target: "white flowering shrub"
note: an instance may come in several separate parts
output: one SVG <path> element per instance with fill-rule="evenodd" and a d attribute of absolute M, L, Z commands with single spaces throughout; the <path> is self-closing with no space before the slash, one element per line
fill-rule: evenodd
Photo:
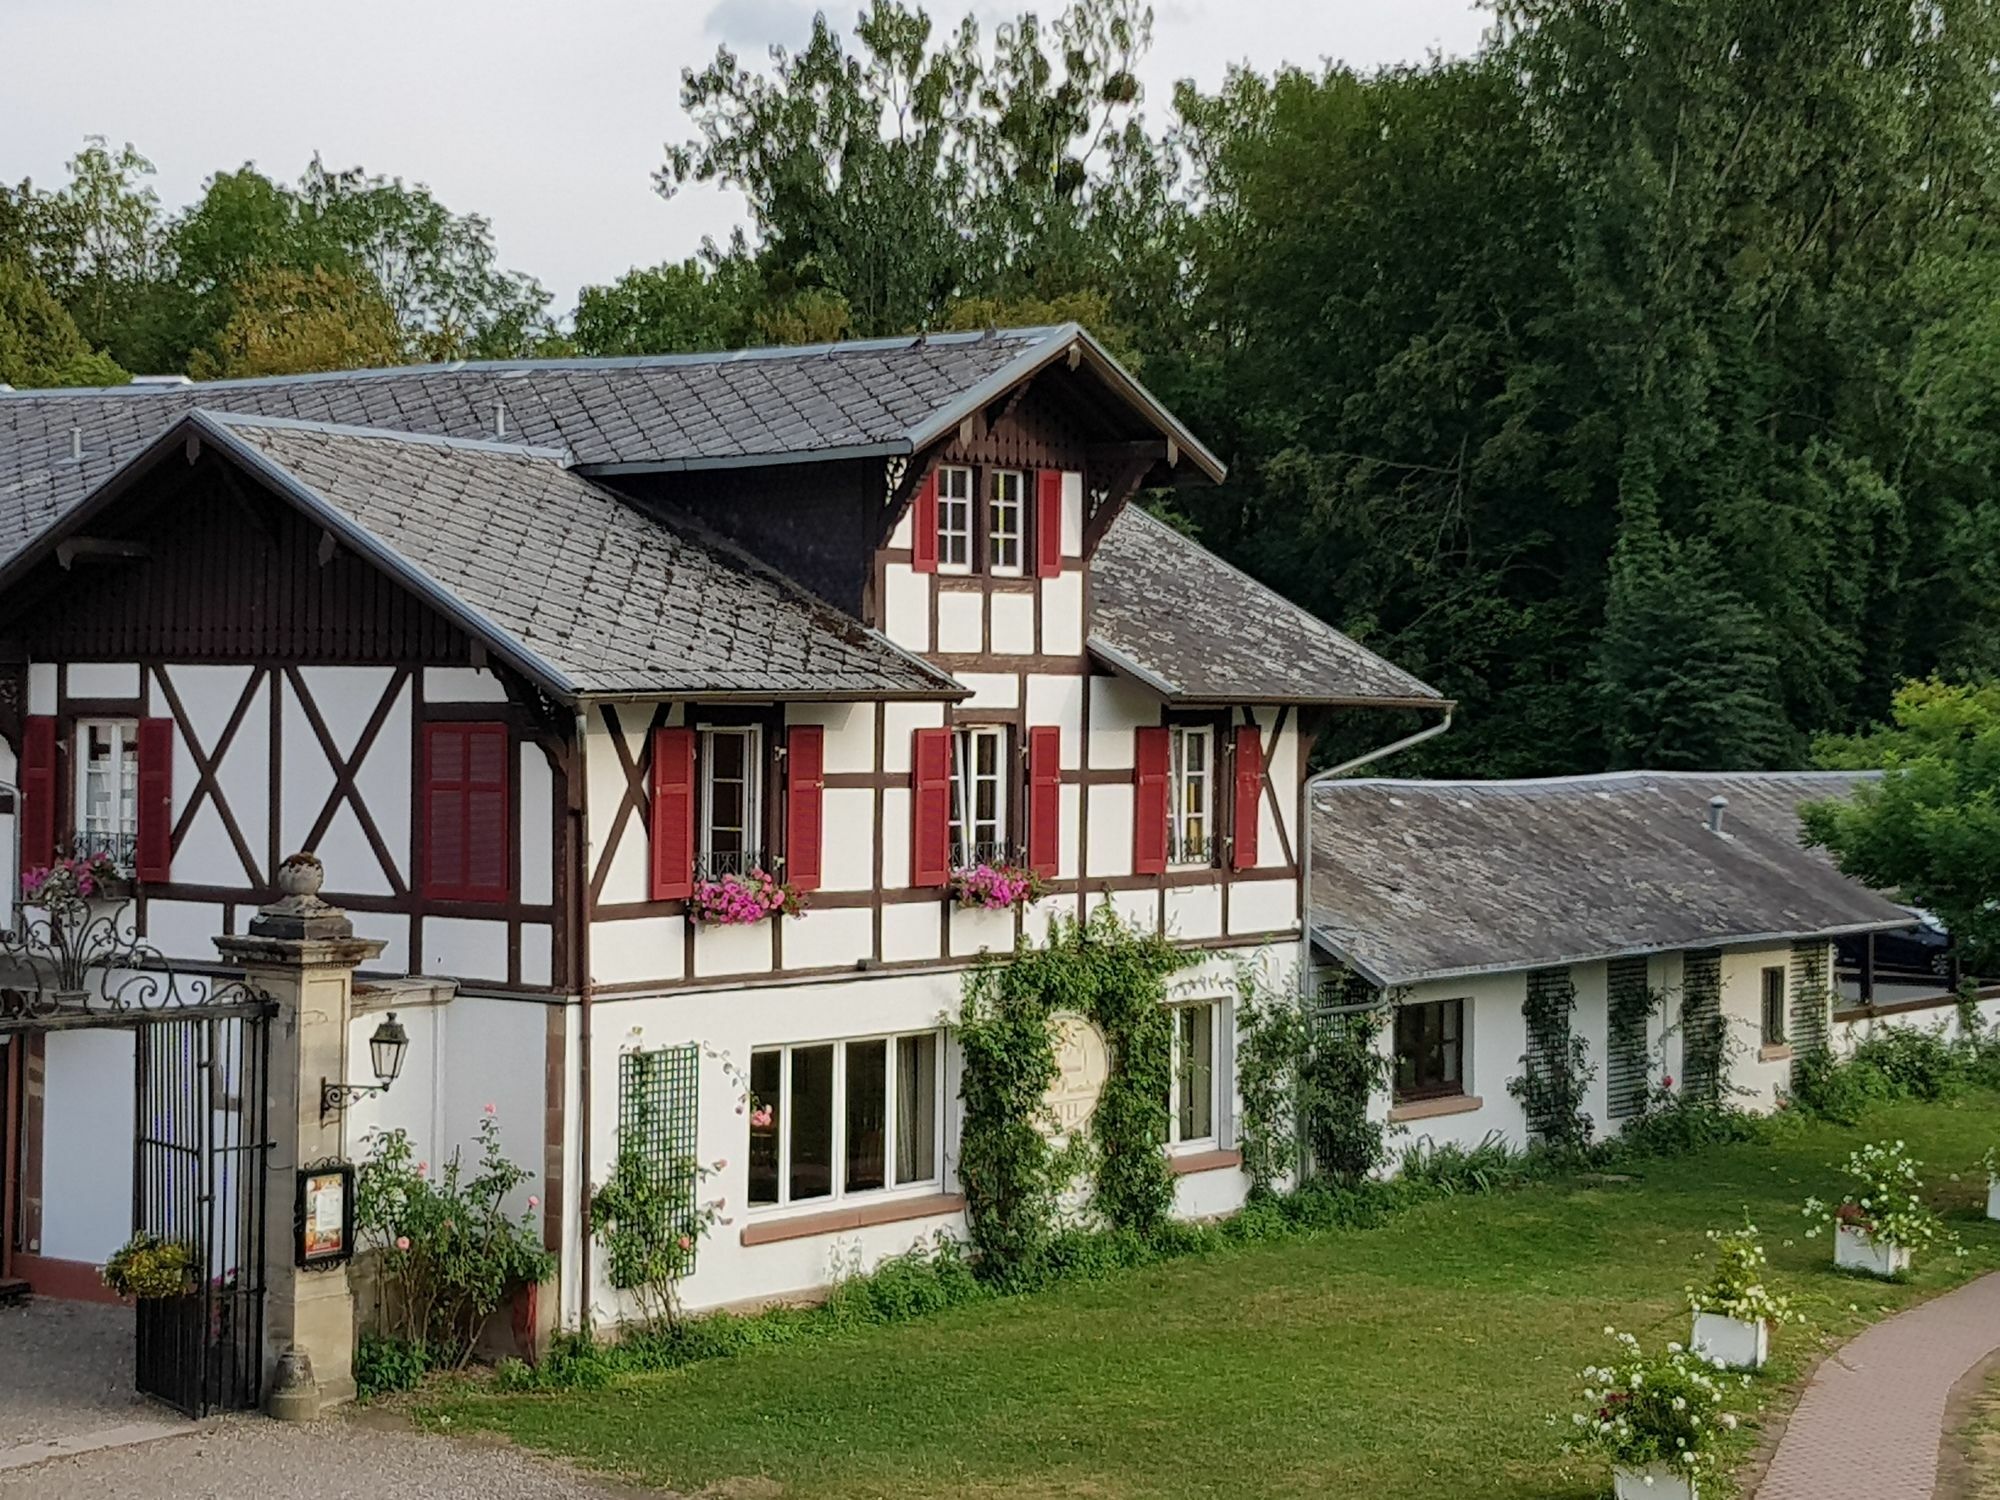
<path fill-rule="evenodd" d="M 1817 1198 L 1807 1198 L 1802 1213 L 1815 1223 L 1805 1233 L 1814 1238 L 1831 1224 L 1864 1232 L 1872 1243 L 1913 1251 L 1943 1244 L 1956 1244 L 1955 1237 L 1922 1198 L 1921 1163 L 1910 1156 L 1902 1139 L 1889 1144 L 1868 1143 L 1851 1154 L 1846 1165 L 1847 1186 L 1839 1203 L 1831 1207 Z"/>
<path fill-rule="evenodd" d="M 1584 1409 L 1572 1413 L 1573 1434 L 1565 1450 L 1601 1452 L 1616 1467 L 1639 1470 L 1661 1463 L 1694 1481 L 1715 1469 L 1722 1436 L 1737 1425 L 1737 1417 L 1726 1409 L 1727 1391 L 1749 1385 L 1749 1376 L 1733 1376 L 1676 1343 L 1666 1344 L 1664 1354 L 1646 1355 L 1633 1335 L 1604 1330 L 1621 1347 L 1615 1363 L 1582 1370 Z"/>
<path fill-rule="evenodd" d="M 1757 1227 L 1747 1221 L 1741 1228 L 1727 1232 L 1710 1229 L 1706 1236 L 1715 1248 L 1715 1263 L 1706 1282 L 1690 1284 L 1686 1289 L 1692 1312 L 1712 1314 L 1747 1322 L 1774 1326 L 1799 1320 L 1788 1298 L 1771 1290 L 1768 1284 L 1768 1259 Z"/>

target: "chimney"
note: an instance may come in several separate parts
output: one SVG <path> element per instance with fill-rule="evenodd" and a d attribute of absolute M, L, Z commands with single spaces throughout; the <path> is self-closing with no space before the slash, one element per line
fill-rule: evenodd
<path fill-rule="evenodd" d="M 1725 796 L 1718 794 L 1709 799 L 1707 825 L 1709 832 L 1718 836 L 1727 837 L 1724 831 L 1724 817 L 1729 802 Z"/>

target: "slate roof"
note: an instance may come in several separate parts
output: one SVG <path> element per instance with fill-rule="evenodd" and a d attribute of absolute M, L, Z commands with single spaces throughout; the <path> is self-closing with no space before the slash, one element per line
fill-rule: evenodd
<path fill-rule="evenodd" d="M 683 469 L 911 452 L 956 425 L 964 414 L 1076 344 L 1106 379 L 1121 386 L 1189 455 L 1220 478 L 1220 464 L 1075 324 L 707 354 L 604 359 L 466 363 L 188 384 L 141 384 L 90 390 L 0 392 L 0 557 L 8 556 L 142 449 L 174 419 L 194 408 L 480 440 L 495 439 L 565 449 L 584 470 Z M 496 434 L 496 413 L 504 410 L 504 430 Z"/>
<path fill-rule="evenodd" d="M 758 696 L 955 697 L 964 693 L 951 677 L 827 606 L 722 541 L 650 517 L 572 471 L 556 450 L 195 411 L 184 424 L 226 447 L 283 492 L 327 518 L 354 549 L 372 556 L 557 694 L 753 694 Z"/>
<path fill-rule="evenodd" d="M 1802 803 L 1846 795 L 1864 773 L 1713 774 L 1637 772 L 1550 780 L 1500 782 L 1334 781 L 1315 788 L 1310 909 L 1315 942 L 1375 983 L 1390 985 L 1768 938 L 1774 940 L 1911 926 L 1907 911 L 1838 872 L 1827 855 L 1800 843 L 1797 810 Z M 1709 799 L 1728 798 L 1722 838 L 1706 828 Z"/>
<path fill-rule="evenodd" d="M 1173 703 L 1295 703 L 1444 708 L 1440 693 L 1220 559 L 1165 523 L 1129 505 L 1108 527 L 1092 558 L 1088 647 L 1106 664 L 1149 685 Z"/>

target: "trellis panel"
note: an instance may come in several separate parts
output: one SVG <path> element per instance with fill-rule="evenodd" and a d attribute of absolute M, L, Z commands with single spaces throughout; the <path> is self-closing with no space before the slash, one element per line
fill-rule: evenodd
<path fill-rule="evenodd" d="M 618 1086 L 618 1150 L 641 1162 L 655 1186 L 681 1180 L 686 1201 L 677 1206 L 676 1223 L 691 1225 L 695 1219 L 699 1174 L 685 1165 L 695 1163 L 698 1142 L 699 1048 L 695 1043 L 647 1051 L 628 1051 L 620 1055 Z M 693 1233 L 697 1249 L 687 1257 L 684 1274 L 692 1274 L 700 1237 Z"/>
<path fill-rule="evenodd" d="M 1787 1038 L 1792 1049 L 1795 1068 L 1799 1061 L 1824 1053 L 1829 1045 L 1831 1005 L 1828 945 L 1823 942 L 1794 943 L 1790 968 L 1791 981 Z"/>
<path fill-rule="evenodd" d="M 1721 953 L 1719 949 L 1690 950 L 1684 957 L 1682 1017 L 1683 1053 L 1682 1088 L 1690 1097 L 1713 1100 L 1720 1096 L 1725 1021 L 1721 1010 Z"/>
<path fill-rule="evenodd" d="M 1649 1072 L 1647 1035 L 1651 1004 L 1647 958 L 1642 956 L 1613 959 L 1607 967 L 1608 1019 L 1606 1072 L 1608 1117 L 1614 1121 L 1640 1114 L 1645 1107 Z"/>

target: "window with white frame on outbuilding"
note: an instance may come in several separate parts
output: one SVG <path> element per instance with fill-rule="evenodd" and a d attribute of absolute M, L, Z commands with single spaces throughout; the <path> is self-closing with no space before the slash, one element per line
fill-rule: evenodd
<path fill-rule="evenodd" d="M 749 1202 L 753 1206 L 779 1206 L 938 1184 L 940 1180 L 942 1109 L 941 1032 L 929 1031 L 753 1050 L 750 1069 Z"/>

